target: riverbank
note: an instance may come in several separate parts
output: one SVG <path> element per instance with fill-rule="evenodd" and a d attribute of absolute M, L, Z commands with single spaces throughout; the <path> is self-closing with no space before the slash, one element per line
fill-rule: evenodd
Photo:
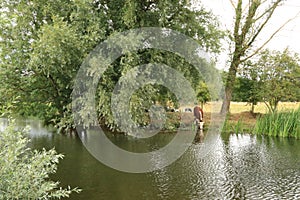
<path fill-rule="evenodd" d="M 266 105 L 263 103 L 259 103 L 255 106 L 254 113 L 250 113 L 251 107 L 250 103 L 240 102 L 231 102 L 230 113 L 228 113 L 225 119 L 224 124 L 222 131 L 229 133 L 253 133 L 256 125 L 259 118 L 266 115 L 268 112 Z M 217 113 L 211 111 L 219 110 L 218 106 L 222 105 L 214 102 L 208 102 L 203 106 L 205 127 L 207 128 L 211 123 L 211 121 L 217 121 L 218 115 Z M 278 106 L 278 112 L 281 113 L 292 112 L 290 111 L 296 110 L 300 108 L 300 102 L 280 102 Z M 212 116 L 216 118 L 212 119 Z"/>
<path fill-rule="evenodd" d="M 268 113 L 268 109 L 264 103 L 258 103 L 254 109 L 254 113 L 250 112 L 251 108 L 251 104 L 244 102 L 231 102 L 230 113 L 226 117 L 225 124 L 224 122 L 223 132 L 236 133 L 253 133 L 258 119 Z M 296 110 L 300 108 L 300 102 L 279 102 L 278 109 L 278 113 L 286 112 L 290 112 Z M 212 103 L 208 102 L 210 103 L 205 104 L 203 108 L 205 113 L 204 119 L 206 124 L 210 124 L 211 118 Z"/>
<path fill-rule="evenodd" d="M 203 106 L 204 114 L 204 130 L 207 130 L 211 125 L 219 130 L 222 128 L 222 132 L 233 133 L 253 133 L 257 120 L 261 116 L 265 115 L 267 113 L 267 109 L 264 103 L 259 103 L 255 107 L 255 113 L 250 113 L 251 105 L 247 103 L 243 102 L 231 102 L 230 112 L 225 118 L 219 115 L 219 110 L 220 112 L 222 102 L 208 102 Z M 194 117 L 192 112 L 181 112 L 187 107 L 192 111 L 193 109 L 193 105 L 189 106 L 181 107 L 179 112 L 166 112 L 165 119 L 167 120 L 164 122 L 158 122 L 152 126 L 153 130 L 160 129 L 162 133 L 176 132 L 178 130 L 184 130 L 188 131 L 193 129 L 192 125 Z M 278 112 L 285 112 L 295 110 L 300 107 L 300 102 L 279 102 Z M 112 132 L 105 124 L 103 119 L 100 123 L 101 127 L 106 131 Z M 121 134 L 126 134 L 122 132 L 115 131 L 112 133 Z M 225 122 L 223 128 L 221 127 L 223 123 L 220 122 Z M 156 127 L 157 126 L 162 126 L 162 128 Z M 212 125 L 210 122 L 214 122 Z"/>

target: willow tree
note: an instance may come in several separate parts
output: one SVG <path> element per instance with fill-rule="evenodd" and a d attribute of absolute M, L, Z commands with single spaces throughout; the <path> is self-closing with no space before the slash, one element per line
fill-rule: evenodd
<path fill-rule="evenodd" d="M 163 27 L 178 31 L 194 39 L 204 49 L 211 52 L 218 52 L 220 46 L 219 39 L 223 34 L 218 28 L 218 23 L 213 15 L 202 7 L 197 10 L 192 10 L 188 0 L 170 0 L 162 1 L 140 0 L 126 0 L 119 2 L 120 9 L 116 10 L 117 15 L 112 16 L 112 27 L 121 31 L 145 27 Z M 134 67 L 148 63 L 162 63 L 179 71 L 188 79 L 195 90 L 199 85 L 200 78 L 195 68 L 181 57 L 171 52 L 155 49 L 145 49 L 125 54 L 118 60 L 113 63 L 109 70 L 104 73 L 100 80 L 97 94 L 98 100 L 97 110 L 99 111 L 99 117 L 110 129 L 116 128 L 111 111 L 111 96 L 114 88 L 120 77 Z M 130 101 L 132 117 L 133 121 L 142 126 L 148 122 L 145 110 L 149 110 L 153 102 L 157 102 L 161 105 L 165 107 L 167 102 L 171 101 L 176 104 L 176 99 L 174 94 L 168 89 L 160 85 L 154 84 L 150 84 L 141 88 L 134 93 Z M 145 69 L 150 74 L 154 72 L 149 70 Z M 192 46 L 191 49 L 185 49 L 185 51 L 192 51 Z M 133 43 L 138 39 L 133 37 Z M 180 48 L 179 44 L 176 48 Z"/>
<path fill-rule="evenodd" d="M 68 110 L 68 106 L 71 102 L 70 95 L 72 91 L 72 82 L 85 56 L 104 36 L 107 26 L 104 26 L 105 22 L 105 16 L 103 11 L 89 1 L 69 1 L 23 0 L 18 1 L 14 0 L 0 1 L 1 14 L 0 25 L 0 79 L 2 83 L 0 87 L 0 103 L 4 108 L 5 112 L 9 110 L 8 114 L 13 114 L 26 117 L 31 116 L 38 117 L 46 123 L 58 124 L 65 117 Z"/>
<path fill-rule="evenodd" d="M 37 116 L 47 123 L 65 125 L 67 129 L 72 126 L 71 109 L 71 93 L 73 89 L 73 81 L 85 57 L 99 44 L 115 33 L 142 27 L 164 27 L 173 29 L 194 38 L 206 50 L 215 52 L 219 50 L 220 44 L 219 39 L 221 33 L 218 28 L 218 24 L 213 15 L 202 8 L 196 11 L 191 9 L 187 0 L 168 0 L 164 1 L 142 0 L 69 0 L 64 1 L 34 0 L 0 0 L 0 82 L 0 108 L 4 107 L 3 111 L 8 110 L 17 115 L 26 116 Z M 109 119 L 110 116 L 106 114 L 110 108 L 106 93 L 104 95 L 99 91 L 110 91 L 121 76 L 132 66 L 162 60 L 166 64 L 172 63 L 180 68 L 184 74 L 193 79 L 194 74 L 179 57 L 168 52 L 159 52 L 151 49 L 146 52 L 133 52 L 118 59 L 103 77 L 97 94 L 99 98 L 99 104 L 97 109 L 99 113 L 99 118 L 104 117 L 108 125 L 112 123 Z M 146 96 L 150 93 L 156 96 L 156 92 L 149 88 L 140 96 Z"/>
<path fill-rule="evenodd" d="M 225 88 L 225 97 L 222 105 L 221 112 L 223 114 L 228 112 L 230 107 L 230 103 L 232 98 L 232 94 L 238 70 L 241 64 L 260 52 L 269 41 L 292 19 L 289 20 L 281 26 L 267 38 L 263 44 L 255 49 L 254 44 L 258 37 L 266 26 L 274 14 L 276 9 L 285 1 L 283 0 L 251 0 L 247 1 L 239 0 L 236 1 L 230 0 L 231 3 L 234 8 L 235 12 L 235 16 L 234 27 L 232 33 L 230 34 L 230 38 L 233 43 L 233 50 L 229 68 L 228 75 L 226 79 Z"/>

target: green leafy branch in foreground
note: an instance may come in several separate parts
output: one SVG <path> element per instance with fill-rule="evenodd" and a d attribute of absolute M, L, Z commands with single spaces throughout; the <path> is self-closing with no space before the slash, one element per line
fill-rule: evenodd
<path fill-rule="evenodd" d="M 39 199 L 43 200 L 52 199 L 59 199 L 63 197 L 68 197 L 73 192 L 79 193 L 81 190 L 77 188 L 72 189 L 69 187 L 66 189 L 59 187 L 59 182 L 54 182 L 49 179 L 49 175 L 56 173 L 59 160 L 63 158 L 63 154 L 59 154 L 53 149 L 48 151 L 44 149 L 40 151 L 28 148 L 29 139 L 25 137 L 26 129 L 21 130 L 17 130 L 12 122 L 4 131 L 0 132 L 0 199 L 10 199 L 14 200 L 19 199 Z"/>

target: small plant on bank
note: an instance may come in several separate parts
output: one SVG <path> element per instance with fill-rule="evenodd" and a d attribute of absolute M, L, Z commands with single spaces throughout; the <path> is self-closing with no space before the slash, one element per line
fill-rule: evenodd
<path fill-rule="evenodd" d="M 249 131 L 245 126 L 244 121 L 243 123 L 243 118 L 240 118 L 237 122 L 233 122 L 228 118 L 230 118 L 229 114 L 228 114 L 225 119 L 224 124 L 222 129 L 222 133 L 232 133 L 236 134 L 243 133 L 247 130 L 248 133 Z"/>
<path fill-rule="evenodd" d="M 73 192 L 80 192 L 81 190 L 76 188 L 71 190 L 70 186 L 66 189 L 59 187 L 59 182 L 54 182 L 49 179 L 49 175 L 56 173 L 59 160 L 63 158 L 63 155 L 59 154 L 58 155 L 54 149 L 48 151 L 44 149 L 41 151 L 33 150 L 28 148 L 29 140 L 25 137 L 26 131 L 25 129 L 21 130 L 17 130 L 12 122 L 4 131 L 0 132 L 0 199 L 9 199 L 13 200 L 24 199 L 39 199 L 43 200 L 54 199 L 59 199 L 63 197 L 68 197 Z"/>

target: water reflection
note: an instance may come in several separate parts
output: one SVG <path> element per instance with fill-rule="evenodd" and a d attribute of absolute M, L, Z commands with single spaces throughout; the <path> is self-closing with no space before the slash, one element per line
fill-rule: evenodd
<path fill-rule="evenodd" d="M 47 137 L 51 136 L 51 133 L 55 131 L 54 129 L 49 127 L 47 128 L 43 126 L 41 121 L 37 120 L 29 119 L 17 119 L 15 120 L 14 120 L 17 126 L 16 128 L 22 128 L 27 127 L 29 132 L 29 136 L 34 138 L 37 137 Z M 8 119 L 4 118 L 0 118 L 0 131 L 3 131 L 9 124 L 10 123 Z"/>
<path fill-rule="evenodd" d="M 199 128 L 196 132 L 196 134 L 194 140 L 194 144 L 201 143 L 203 143 L 204 139 L 204 133 L 202 129 L 200 131 Z"/>
<path fill-rule="evenodd" d="M 212 146 L 212 150 L 203 157 L 203 149 L 206 145 L 204 139 L 206 133 L 200 132 L 195 133 L 194 143 L 183 156 L 166 168 L 145 174 L 133 174 L 116 171 L 100 163 L 89 154 L 78 137 L 54 134 L 43 127 L 34 124 L 34 122 L 27 121 L 23 123 L 35 125 L 31 128 L 32 146 L 36 148 L 50 148 L 55 147 L 57 151 L 65 155 L 65 159 L 61 161 L 58 172 L 52 178 L 61 182 L 63 186 L 78 186 L 83 189 L 82 193 L 73 195 L 70 199 L 75 200 L 79 199 L 100 200 L 112 199 L 133 200 L 147 199 L 151 200 L 164 199 L 184 199 L 188 200 L 209 199 L 300 199 L 300 140 L 283 139 L 245 135 L 222 135 Z M 111 141 L 122 148 L 136 152 L 146 152 L 163 146 L 175 136 L 171 134 L 159 134 L 147 142 L 121 135 L 108 134 Z M 164 155 L 155 155 L 155 162 L 164 159 Z M 7 121 L 1 121 L 1 131 L 3 126 L 7 125 Z M 82 133 L 81 137 L 88 139 L 89 135 Z"/>

